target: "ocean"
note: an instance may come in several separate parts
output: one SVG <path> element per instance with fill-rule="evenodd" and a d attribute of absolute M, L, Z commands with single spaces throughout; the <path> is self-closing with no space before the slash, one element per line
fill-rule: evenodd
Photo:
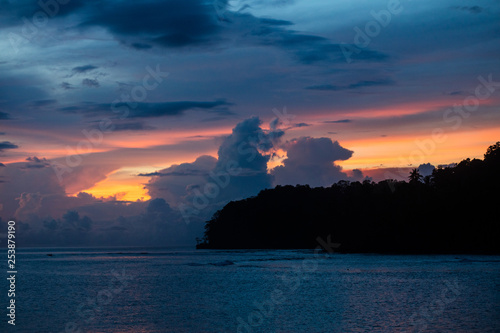
<path fill-rule="evenodd" d="M 8 323 L 8 297 L 9 282 L 4 277 L 1 291 L 3 295 L 1 332 L 82 332 L 144 332 L 436 332 L 500 332 L 500 256 L 440 255 L 319 254 L 308 250 L 198 250 L 186 248 L 97 248 L 17 249 L 15 292 L 15 326 Z"/>

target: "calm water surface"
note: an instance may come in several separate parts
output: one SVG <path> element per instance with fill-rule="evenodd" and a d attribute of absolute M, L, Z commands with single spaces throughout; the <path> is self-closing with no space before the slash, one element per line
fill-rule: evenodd
<path fill-rule="evenodd" d="M 2 332 L 264 332 L 500 332 L 500 257 L 456 255 L 432 256 L 353 255 L 316 255 L 311 251 L 283 250 L 261 251 L 216 251 L 185 248 L 120 248 L 90 249 L 20 249 L 17 258 L 16 303 L 16 327 L 8 325 L 5 306 L 8 287 L 5 278 L 2 286 Z"/>

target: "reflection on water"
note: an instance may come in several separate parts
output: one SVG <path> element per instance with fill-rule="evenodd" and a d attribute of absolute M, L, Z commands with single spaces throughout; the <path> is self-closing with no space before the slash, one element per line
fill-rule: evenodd
<path fill-rule="evenodd" d="M 273 251 L 211 251 L 207 250 L 147 248 L 95 249 L 23 249 L 18 255 L 18 266 L 16 326 L 12 327 L 3 321 L 1 331 L 16 332 L 308 332 L 500 332 L 500 257 L 472 256 L 411 256 L 343 255 L 338 254 L 315 256 L 312 251 L 277 250 Z"/>

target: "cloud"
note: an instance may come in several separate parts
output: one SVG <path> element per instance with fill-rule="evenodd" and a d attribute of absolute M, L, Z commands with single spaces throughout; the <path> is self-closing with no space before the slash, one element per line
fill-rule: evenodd
<path fill-rule="evenodd" d="M 69 90 L 74 89 L 76 88 L 71 84 L 67 82 L 62 82 L 60 85 L 61 88 L 65 90 Z"/>
<path fill-rule="evenodd" d="M 87 216 L 80 217 L 80 215 L 77 211 L 69 210 L 60 218 L 55 219 L 50 217 L 46 218 L 40 223 L 29 223 L 20 221 L 19 232 L 23 237 L 22 243 L 26 246 L 81 246 L 93 244 L 95 241 L 95 235 L 93 232 L 93 227 L 94 223 L 92 219 Z"/>
<path fill-rule="evenodd" d="M 290 53 L 302 64 L 312 64 L 320 62 L 345 62 L 344 57 L 339 43 L 333 43 L 327 38 L 311 34 L 302 33 L 289 29 L 294 23 L 290 21 L 263 17 L 257 17 L 244 10 L 251 6 L 245 5 L 235 9 L 227 1 L 207 2 L 200 0 L 191 0 L 181 1 L 170 0 L 159 2 L 150 1 L 138 3 L 110 2 L 87 11 L 85 20 L 78 27 L 88 28 L 97 26 L 105 28 L 123 44 L 137 50 L 147 50 L 154 46 L 184 49 L 190 47 L 204 48 L 211 47 L 230 47 L 233 41 L 241 44 L 274 47 Z M 387 55 L 377 51 L 366 49 L 359 53 L 352 56 L 359 60 L 374 61 L 382 61 L 389 59 Z"/>
<path fill-rule="evenodd" d="M 23 17 L 29 18 L 33 17 L 34 13 L 43 12 L 37 1 L 0 1 L 0 27 L 6 27 L 18 25 L 23 25 Z M 57 16 L 60 17 L 66 16 L 74 12 L 90 2 L 91 1 L 79 0 L 71 0 L 62 5 L 58 5 Z M 54 12 L 53 6 L 47 6 L 49 7 L 47 14 Z"/>
<path fill-rule="evenodd" d="M 219 112 L 228 115 L 233 113 L 224 109 L 217 109 L 220 107 L 232 105 L 224 100 L 218 100 L 210 102 L 182 101 L 176 102 L 152 103 L 139 103 L 137 108 L 131 110 L 129 117 L 134 118 L 145 118 L 180 115 L 189 110 L 206 110 L 210 112 Z"/>
<path fill-rule="evenodd" d="M 93 88 L 96 88 L 100 86 L 100 85 L 97 79 L 92 79 L 86 78 L 82 80 L 82 85 Z"/>
<path fill-rule="evenodd" d="M 149 44 L 143 43 L 132 43 L 130 46 L 135 49 L 138 50 L 144 50 L 151 49 L 153 46 Z"/>
<path fill-rule="evenodd" d="M 306 127 L 311 126 L 310 124 L 304 123 L 303 122 L 301 123 L 294 124 L 291 126 L 295 128 Z"/>
<path fill-rule="evenodd" d="M 138 3 L 121 2 L 118 6 L 116 2 L 107 2 L 102 4 L 91 13 L 86 21 L 80 25 L 84 27 L 99 26 L 106 28 L 120 40 L 125 39 L 131 40 L 131 45 L 144 49 L 144 45 L 155 44 L 166 47 L 182 47 L 209 43 L 219 28 L 211 4 L 200 0 L 188 0 L 182 1 L 168 0 L 159 2 L 150 1 Z"/>
<path fill-rule="evenodd" d="M 323 123 L 350 123 L 353 121 L 349 119 L 341 119 L 343 120 L 327 121 L 323 121 Z"/>
<path fill-rule="evenodd" d="M 108 174 L 119 168 L 111 163 L 92 164 L 90 157 L 88 163 L 85 158 L 80 165 L 72 168 L 66 168 L 68 171 L 60 181 L 56 173 L 59 160 L 50 161 L 42 157 L 27 157 L 26 162 L 10 163 L 0 169 L 0 178 L 6 182 L 0 184 L 0 200 L 4 205 L 0 215 L 9 217 L 23 213 L 23 220 L 30 221 L 36 218 L 30 219 L 24 214 L 25 208 L 18 210 L 22 202 L 19 198 L 25 198 L 24 202 L 33 202 L 35 193 L 40 200 L 41 206 L 30 205 L 29 207 L 38 207 L 36 212 L 32 209 L 28 211 L 30 216 L 36 213 L 37 217 L 52 216 L 60 216 L 61 212 L 77 204 L 90 203 L 84 198 L 67 197 L 67 193 L 76 193 L 93 186 L 98 182 L 104 180 Z"/>
<path fill-rule="evenodd" d="M 369 80 L 364 80 L 360 81 L 347 85 L 342 86 L 329 84 L 316 85 L 305 87 L 309 90 L 328 91 L 334 91 L 353 90 L 361 88 L 377 86 L 387 86 L 394 85 L 395 81 L 391 79 L 383 78 L 385 79 Z"/>
<path fill-rule="evenodd" d="M 233 115 L 234 113 L 225 108 L 233 104 L 221 99 L 213 101 L 181 101 L 169 102 L 147 103 L 136 103 L 131 108 L 128 103 L 122 102 L 114 104 L 101 103 L 83 102 L 79 105 L 76 105 L 59 108 L 59 111 L 66 113 L 73 113 L 81 114 L 87 117 L 96 117 L 109 116 L 111 110 L 118 110 L 127 115 L 127 118 L 150 118 L 174 116 L 178 116 L 183 114 L 187 111 L 194 110 L 203 110 L 212 113 L 217 113 L 223 115 Z"/>
<path fill-rule="evenodd" d="M 323 84 L 321 85 L 315 85 L 306 87 L 306 89 L 311 90 L 330 91 L 338 91 L 343 89 L 340 86 L 328 84 Z"/>
<path fill-rule="evenodd" d="M 271 173 L 275 178 L 275 185 L 285 185 L 308 184 L 315 187 L 322 186 L 329 186 L 341 179 L 347 179 L 348 177 L 339 166 L 335 165 L 334 162 L 348 159 L 352 156 L 353 152 L 344 148 L 336 141 L 332 142 L 331 138 L 320 138 L 302 137 L 288 142 L 284 146 L 287 152 L 287 157 L 283 162 L 284 166 L 279 166 L 273 169 Z"/>
<path fill-rule="evenodd" d="M 74 73 L 83 74 L 81 73 L 86 73 L 95 69 L 99 68 L 99 67 L 92 65 L 86 65 L 82 66 L 79 66 L 72 68 L 72 72 Z"/>
<path fill-rule="evenodd" d="M 172 204 L 177 206 L 182 202 L 186 201 L 188 197 L 192 194 L 191 190 L 196 187 L 201 187 L 206 183 L 209 172 L 214 169 L 217 161 L 213 156 L 204 155 L 197 158 L 194 162 L 188 163 L 184 163 L 177 165 L 173 165 L 170 167 L 153 173 L 145 174 L 141 174 L 141 176 L 152 177 L 145 186 L 149 194 L 153 198 L 163 198 Z"/>
<path fill-rule="evenodd" d="M 127 122 L 125 123 L 113 123 L 113 131 L 130 131 L 128 130 L 135 131 L 152 130 L 156 128 L 154 127 L 146 124 L 142 122 Z"/>
<path fill-rule="evenodd" d="M 231 134 L 224 140 L 219 148 L 217 164 L 214 170 L 214 175 L 221 175 L 226 173 L 230 165 L 236 166 L 239 170 L 238 175 L 232 176 L 230 182 L 221 191 L 220 197 L 226 200 L 232 200 L 256 195 L 261 189 L 272 187 L 272 176 L 267 173 L 267 164 L 270 158 L 269 152 L 277 145 L 284 134 L 282 130 L 274 128 L 269 131 L 264 131 L 261 127 L 262 121 L 257 117 L 253 117 L 243 121 L 236 125 Z"/>
<path fill-rule="evenodd" d="M 251 43 L 258 45 L 277 47 L 294 55 L 298 62 L 307 65 L 324 62 L 333 63 L 344 63 L 345 59 L 340 44 L 321 36 L 301 33 L 287 28 L 293 22 L 278 20 L 263 20 L 246 13 L 232 12 L 229 18 L 231 29 L 239 29 L 241 34 L 245 38 L 247 43 Z M 386 60 L 390 57 L 382 52 L 366 49 L 358 54 L 352 56 L 358 60 L 371 61 L 377 62 Z"/>
<path fill-rule="evenodd" d="M 38 212 L 42 205 L 42 198 L 43 198 L 41 194 L 37 192 L 38 193 L 22 193 L 18 199 L 19 205 L 15 213 L 15 217 L 19 219 L 28 219 L 32 215 L 37 216 Z"/>
<path fill-rule="evenodd" d="M 207 156 L 200 156 L 194 162 L 177 165 L 155 172 L 141 175 L 152 177 L 145 186 L 148 190 L 150 196 L 154 198 L 163 198 L 184 212 L 188 211 L 197 213 L 189 215 L 189 219 L 194 218 L 200 220 L 208 218 L 218 209 L 231 200 L 241 199 L 258 194 L 263 189 L 271 187 L 273 177 L 267 173 L 267 165 L 272 150 L 284 134 L 282 130 L 276 128 L 266 131 L 261 128 L 262 122 L 258 117 L 252 117 L 237 124 L 230 135 L 224 138 L 218 150 L 218 158 Z"/>
<path fill-rule="evenodd" d="M 360 182 L 367 181 L 372 181 L 373 179 L 374 178 L 365 175 L 362 170 L 358 169 L 354 169 L 347 172 L 348 177 L 347 180 L 352 181 L 356 181 Z"/>
<path fill-rule="evenodd" d="M 8 141 L 2 141 L 4 142 L 0 142 L 0 152 L 3 152 L 4 150 L 11 149 L 15 149 L 19 148 L 19 146 Z"/>
<path fill-rule="evenodd" d="M 393 168 L 379 167 L 381 168 L 365 169 L 363 170 L 363 174 L 377 182 L 389 179 L 400 181 L 407 181 L 409 175 L 412 168 L 408 167 Z"/>
<path fill-rule="evenodd" d="M 422 164 L 416 169 L 418 169 L 420 174 L 425 177 L 426 176 L 431 176 L 435 168 L 435 166 L 430 164 L 431 163 L 424 163 L 426 164 Z"/>
<path fill-rule="evenodd" d="M 9 114 L 4 112 L 1 112 L 0 110 L 0 120 L 6 120 L 11 119 Z"/>
<path fill-rule="evenodd" d="M 27 163 L 23 165 L 20 166 L 20 169 L 40 168 L 45 168 L 50 166 L 50 165 L 49 161 L 45 158 L 39 159 L 39 158 L 35 156 L 33 157 L 29 157 L 25 160 L 32 163 Z"/>
<path fill-rule="evenodd" d="M 457 10 L 466 11 L 472 14 L 478 14 L 484 11 L 484 8 L 476 5 L 474 6 L 453 6 L 450 8 Z"/>
<path fill-rule="evenodd" d="M 30 106 L 37 108 L 41 108 L 53 105 L 57 103 L 57 100 L 53 99 L 45 99 L 41 100 L 37 100 L 29 102 Z"/>

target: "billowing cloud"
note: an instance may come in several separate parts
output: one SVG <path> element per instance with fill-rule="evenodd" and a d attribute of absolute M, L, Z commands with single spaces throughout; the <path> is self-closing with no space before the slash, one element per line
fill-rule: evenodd
<path fill-rule="evenodd" d="M 270 158 L 270 152 L 285 133 L 277 128 L 265 131 L 261 128 L 262 122 L 259 118 L 253 117 L 243 121 L 236 125 L 231 134 L 224 139 L 219 147 L 217 159 L 210 156 L 200 156 L 194 162 L 177 165 L 149 174 L 142 175 L 152 177 L 146 186 L 152 198 L 163 198 L 179 208 L 186 219 L 206 219 L 217 209 L 221 208 L 227 201 L 240 199 L 255 195 L 261 190 L 272 186 L 272 175 L 268 174 L 267 165 Z"/>
<path fill-rule="evenodd" d="M 419 173 L 423 176 L 431 176 L 435 168 L 435 166 L 429 163 L 425 163 L 418 166 Z"/>
<path fill-rule="evenodd" d="M 183 163 L 179 165 L 174 165 L 170 167 L 151 174 L 144 174 L 141 176 L 153 176 L 145 186 L 152 198 L 163 198 L 173 205 L 177 205 L 184 201 L 190 196 L 193 189 L 200 188 L 207 182 L 207 178 L 209 174 L 215 167 L 217 161 L 214 157 L 208 156 L 201 156 L 191 163 Z"/>
<path fill-rule="evenodd" d="M 280 185 L 285 185 L 308 184 L 315 187 L 322 186 L 329 186 L 342 179 L 347 179 L 348 177 L 339 166 L 335 165 L 335 161 L 347 160 L 352 156 L 353 152 L 343 147 L 336 141 L 332 142 L 330 138 L 320 138 L 302 137 L 288 142 L 285 146 L 287 153 L 287 157 L 283 162 L 284 166 L 279 166 L 273 169 L 271 173 L 275 178 L 275 184 Z"/>
<path fill-rule="evenodd" d="M 265 132 L 261 127 L 262 121 L 256 117 L 252 117 L 236 125 L 232 132 L 232 134 L 225 139 L 219 148 L 217 165 L 214 171 L 215 175 L 220 175 L 227 174 L 229 169 L 233 168 L 238 170 L 237 174 L 232 176 L 231 179 L 221 192 L 222 197 L 229 200 L 243 198 L 258 194 L 259 191 L 272 186 L 272 176 L 267 173 L 267 164 L 270 158 L 268 153 L 278 142 L 285 132 L 275 128 Z"/>

